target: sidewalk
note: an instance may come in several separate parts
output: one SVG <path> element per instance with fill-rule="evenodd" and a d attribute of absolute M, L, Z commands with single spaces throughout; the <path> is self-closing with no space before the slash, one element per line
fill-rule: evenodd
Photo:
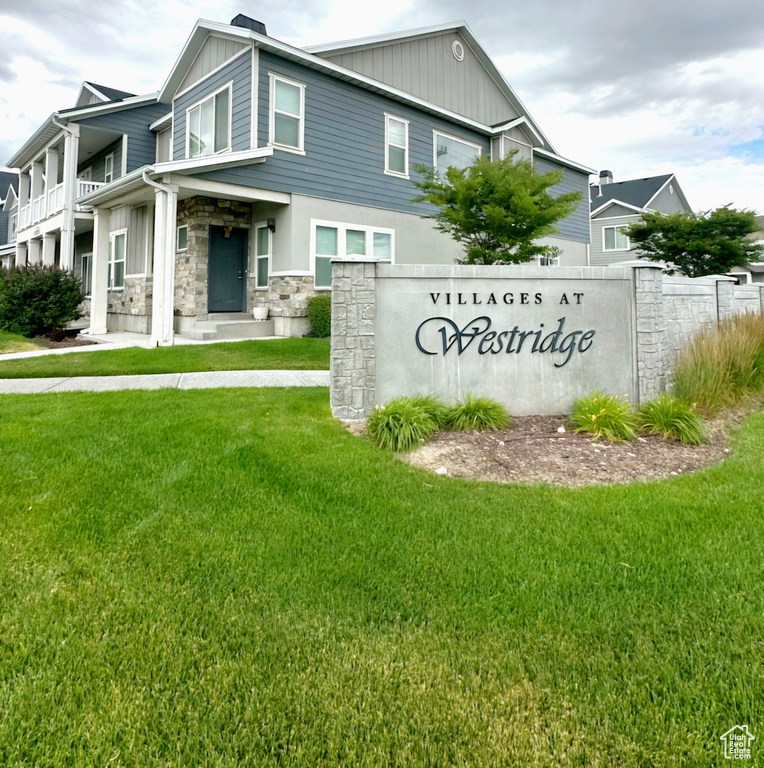
<path fill-rule="evenodd" d="M 329 386 L 329 371 L 259 370 L 221 371 L 174 374 L 53 378 L 0 379 L 0 394 L 36 394 L 54 392 L 90 391 L 97 392 L 127 390 L 154 390 L 163 388 L 186 389 L 199 389 L 233 387 L 306 387 Z"/>

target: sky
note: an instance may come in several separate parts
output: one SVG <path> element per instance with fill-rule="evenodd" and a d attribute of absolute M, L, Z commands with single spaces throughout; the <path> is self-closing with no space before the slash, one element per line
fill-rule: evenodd
<path fill-rule="evenodd" d="M 0 0 L 0 28 L 5 42 L 0 49 L 0 167 L 53 111 L 73 106 L 83 79 L 138 94 L 159 91 L 198 17 L 227 23 L 239 12 L 264 22 L 270 36 L 299 47 L 464 20 L 560 154 L 596 170 L 609 169 L 617 181 L 674 172 L 693 210 L 706 210 L 730 204 L 764 213 L 764 3 L 760 0 L 641 0 L 541 0 L 499 3 L 493 0 L 387 0 L 379 5 L 348 0 L 277 0 L 204 3 L 193 0 L 166 0 L 162 3 L 113 0 L 109 4 L 80 0 Z"/>

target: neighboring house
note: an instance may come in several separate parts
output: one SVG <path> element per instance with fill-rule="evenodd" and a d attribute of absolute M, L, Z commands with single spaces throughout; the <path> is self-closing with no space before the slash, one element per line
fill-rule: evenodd
<path fill-rule="evenodd" d="M 21 170 L 18 258 L 75 267 L 90 290 L 90 331 L 129 330 L 150 333 L 155 344 L 172 344 L 173 332 L 197 333 L 213 319 L 233 317 L 267 304 L 278 335 L 300 335 L 307 329 L 306 302 L 311 295 L 331 288 L 331 259 L 338 256 L 360 255 L 394 263 L 451 263 L 463 253 L 457 244 L 420 217 L 433 208 L 414 202 L 414 164 L 467 166 L 481 152 L 497 158 L 516 148 L 541 171 L 563 170 L 559 191 L 587 191 L 590 169 L 560 157 L 463 22 L 302 50 L 268 37 L 263 24 L 240 14 L 228 24 L 199 20 L 159 93 L 140 97 L 85 83 L 74 108 L 54 113 L 10 161 Z M 559 233 L 546 241 L 561 248 L 560 264 L 585 265 L 589 242 L 589 213 L 584 203 L 559 225 Z"/>
<path fill-rule="evenodd" d="M 729 273 L 737 278 L 741 284 L 752 283 L 760 283 L 764 282 L 764 262 L 752 262 L 743 267 L 733 267 Z M 755 242 L 764 245 L 764 215 L 758 215 L 756 219 L 758 226 L 758 230 L 747 237 Z"/>
<path fill-rule="evenodd" d="M 597 183 L 590 185 L 591 229 L 591 245 L 589 262 L 591 266 L 603 266 L 639 258 L 639 254 L 625 233 L 625 228 L 640 221 L 645 212 L 658 212 L 666 214 L 692 211 L 674 175 L 670 174 L 614 183 L 611 171 L 601 171 Z"/>
<path fill-rule="evenodd" d="M 18 184 L 18 174 L 0 171 L 0 267 L 11 267 L 15 262 L 17 219 L 18 221 L 18 204 L 17 200 Z"/>

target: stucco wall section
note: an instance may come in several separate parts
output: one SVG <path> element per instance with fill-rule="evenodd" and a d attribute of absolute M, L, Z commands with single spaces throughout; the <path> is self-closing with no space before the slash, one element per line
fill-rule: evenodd
<path fill-rule="evenodd" d="M 375 359 L 375 322 L 376 304 L 375 281 L 377 265 L 371 261 L 335 262 L 333 266 L 332 299 L 332 338 L 330 371 L 331 385 L 331 404 L 333 415 L 343 419 L 358 419 L 367 416 L 375 405 L 376 364 Z"/>

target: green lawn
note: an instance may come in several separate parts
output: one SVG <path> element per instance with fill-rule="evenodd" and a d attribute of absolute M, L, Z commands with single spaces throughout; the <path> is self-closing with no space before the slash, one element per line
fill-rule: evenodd
<path fill-rule="evenodd" d="M 0 361 L 0 378 L 95 376 L 259 369 L 268 370 L 320 370 L 329 368 L 330 339 L 288 338 L 284 339 L 246 341 L 199 345 L 183 345 L 150 349 L 134 348 L 82 352 Z"/>
<path fill-rule="evenodd" d="M 0 330 L 0 355 L 4 354 L 20 352 L 35 351 L 39 350 L 43 348 L 40 344 L 33 339 L 30 339 L 18 334 L 14 334 L 6 331 Z"/>
<path fill-rule="evenodd" d="M 583 490 L 491 485 L 426 474 L 352 436 L 330 417 L 326 389 L 82 393 L 0 397 L 0 763 L 5 766 L 640 766 L 707 766 L 724 764 L 720 734 L 746 723 L 758 740 L 764 739 L 764 524 L 764 413 L 747 420 L 725 465 L 665 482 Z M 761 764 L 764 742 L 755 741 L 751 765 Z"/>

